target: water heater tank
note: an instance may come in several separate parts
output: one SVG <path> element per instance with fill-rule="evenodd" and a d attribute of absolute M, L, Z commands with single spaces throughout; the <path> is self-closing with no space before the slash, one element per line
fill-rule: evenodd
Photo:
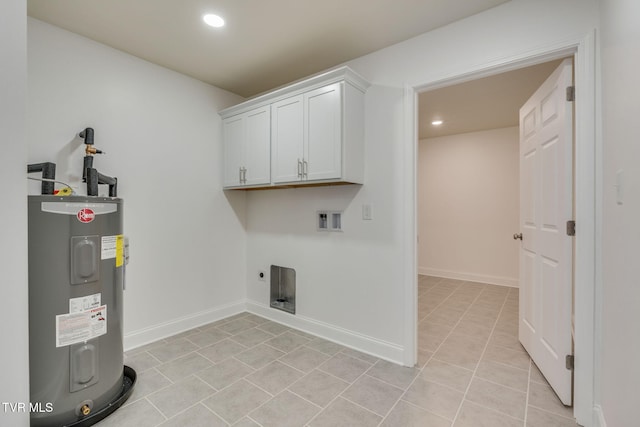
<path fill-rule="evenodd" d="M 84 426 L 93 424 L 112 412 L 127 399 L 135 382 L 135 372 L 123 364 L 123 307 L 124 249 L 122 200 L 118 198 L 44 195 L 28 197 L 29 292 L 30 398 L 32 427 Z"/>

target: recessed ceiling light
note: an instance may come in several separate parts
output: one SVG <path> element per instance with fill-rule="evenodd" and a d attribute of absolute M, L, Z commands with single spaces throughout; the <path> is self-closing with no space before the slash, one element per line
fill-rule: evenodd
<path fill-rule="evenodd" d="M 203 16 L 203 18 L 204 22 L 210 26 L 217 28 L 221 27 L 225 25 L 225 22 L 223 18 L 217 15 L 213 14 L 207 14 Z"/>
<path fill-rule="evenodd" d="M 434 126 L 438 126 L 443 124 L 443 121 L 441 120 L 435 120 L 430 123 Z"/>

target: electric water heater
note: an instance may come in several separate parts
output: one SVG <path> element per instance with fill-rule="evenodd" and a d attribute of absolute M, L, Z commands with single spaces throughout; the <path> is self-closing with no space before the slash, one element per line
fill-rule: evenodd
<path fill-rule="evenodd" d="M 123 291 L 125 262 L 123 228 L 123 200 L 113 197 L 99 197 L 38 195 L 28 197 L 30 391 L 31 427 L 87 426 L 96 423 L 122 405 L 132 391 L 136 376 L 135 371 L 123 365 Z"/>

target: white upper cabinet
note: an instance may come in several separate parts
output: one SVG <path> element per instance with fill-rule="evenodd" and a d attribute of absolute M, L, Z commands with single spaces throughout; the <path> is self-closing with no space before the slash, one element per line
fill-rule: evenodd
<path fill-rule="evenodd" d="M 224 160 L 224 188 L 270 185 L 270 106 L 266 106 L 258 108 L 223 119 Z"/>
<path fill-rule="evenodd" d="M 220 112 L 224 124 L 225 168 L 224 187 L 231 188 L 324 185 L 351 183 L 362 184 L 364 179 L 364 93 L 370 85 L 346 66 L 258 97 Z M 237 145 L 251 149 L 248 144 L 236 144 L 237 139 L 246 140 L 247 124 L 236 124 L 238 119 L 259 108 L 269 108 L 270 168 L 267 180 L 251 181 L 247 158 L 253 157 L 244 151 L 239 155 Z M 259 151 L 258 159 L 263 159 L 263 151 Z M 261 120 L 259 128 L 262 133 L 264 124 Z"/>
<path fill-rule="evenodd" d="M 273 169 L 272 180 L 274 184 L 283 183 L 300 183 L 342 179 L 342 123 L 341 104 L 342 82 L 316 89 L 294 97 L 283 100 L 273 104 L 272 127 L 272 163 Z"/>
<path fill-rule="evenodd" d="M 304 156 L 303 143 L 304 135 L 303 116 L 304 118 L 303 95 L 298 95 L 272 104 L 273 113 L 271 123 L 271 131 L 272 139 L 277 142 L 272 145 L 271 156 L 271 162 L 273 170 L 273 174 L 272 178 L 274 183 L 292 182 L 301 180 L 302 174 L 302 160 Z"/>
<path fill-rule="evenodd" d="M 305 93 L 304 98 L 305 114 L 304 118 L 305 136 L 304 141 L 303 180 L 312 181 L 331 179 L 339 179 L 343 178 L 342 161 L 342 115 L 342 89 L 344 82 L 333 84 Z"/>
<path fill-rule="evenodd" d="M 243 156 L 244 134 L 244 126 L 243 115 L 237 115 L 223 120 L 224 161 L 223 170 L 224 168 L 224 187 L 240 186 L 242 182 L 242 170 L 244 162 Z"/>

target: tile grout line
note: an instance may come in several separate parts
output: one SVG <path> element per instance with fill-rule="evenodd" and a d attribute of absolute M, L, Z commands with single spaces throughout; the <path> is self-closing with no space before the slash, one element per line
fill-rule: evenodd
<path fill-rule="evenodd" d="M 191 409 L 199 405 L 203 406 L 204 408 L 216 416 L 226 424 L 229 425 L 222 417 L 203 403 L 203 402 L 206 398 L 196 402 L 192 405 L 175 414 L 171 417 L 157 425 L 160 426 L 167 421 L 169 421 L 174 418 L 178 417 L 180 415 L 185 413 Z"/>
<path fill-rule="evenodd" d="M 260 427 L 264 427 L 263 425 L 253 418 L 248 414 L 247 414 L 235 423 L 233 424 L 236 424 L 244 418 L 246 417 L 248 419 L 255 423 Z"/>
<path fill-rule="evenodd" d="M 529 403 L 529 397 L 531 381 L 532 365 L 533 361 L 531 360 L 530 359 L 528 374 L 527 388 L 525 404 L 524 426 L 528 425 L 527 424 L 528 413 Z"/>
<path fill-rule="evenodd" d="M 311 418 L 305 426 L 319 415 L 334 402 L 337 398 L 341 396 L 343 392 L 357 381 L 361 377 L 372 368 L 374 364 L 369 363 L 343 353 L 340 351 L 332 356 L 317 350 L 307 347 L 312 350 L 316 351 L 321 354 L 329 357 L 329 360 L 338 354 L 342 354 L 347 357 L 351 357 L 352 359 L 359 360 L 370 365 L 370 367 L 351 383 L 349 383 L 343 379 L 324 371 L 319 368 L 324 362 L 317 366 L 309 372 L 305 372 L 280 360 L 280 359 L 306 345 L 302 344 L 288 352 L 287 352 L 270 363 L 277 361 L 301 373 L 302 377 L 291 383 L 285 388 L 275 395 L 272 394 L 258 385 L 249 380 L 244 377 L 241 379 L 244 379 L 256 387 L 272 396 L 270 399 L 259 406 L 253 409 L 250 413 L 255 411 L 265 405 L 274 398 L 286 391 L 318 408 L 320 411 Z M 314 403 L 300 395 L 294 391 L 289 389 L 291 386 L 315 370 L 324 373 L 347 383 L 349 385 L 342 392 L 338 394 L 324 407 Z M 342 398 L 358 406 L 362 406 L 354 402 L 352 402 L 348 399 Z M 376 415 L 379 415 L 363 407 L 362 408 Z M 255 421 L 248 413 L 246 416 Z"/>
<path fill-rule="evenodd" d="M 383 379 L 381 379 L 365 372 L 364 376 L 365 375 L 378 381 L 379 381 L 384 384 L 400 390 L 404 393 L 402 393 L 403 395 L 406 390 L 406 388 L 402 388 L 388 382 Z M 412 369 L 410 368 L 406 367 L 409 369 Z"/>
<path fill-rule="evenodd" d="M 557 412 L 553 412 L 547 409 L 531 404 L 529 404 L 530 407 L 550 415 L 572 421 L 575 423 L 576 421 L 574 417 L 568 417 L 564 415 L 562 415 Z M 576 423 L 576 427 L 580 427 L 577 425 Z"/>
<path fill-rule="evenodd" d="M 493 325 L 490 334 L 486 340 L 485 345 L 478 361 L 475 368 L 472 372 L 471 378 L 463 394 L 463 397 L 460 403 L 452 421 L 452 427 L 456 421 L 466 398 L 467 393 L 475 376 L 476 372 L 488 345 L 490 339 L 492 335 L 503 308 L 505 302 L 503 302 L 501 309 L 493 323 Z M 477 302 L 480 297 L 486 290 L 486 285 L 482 290 L 476 297 L 467 309 L 460 318 L 458 322 L 454 327 L 455 328 L 459 323 L 471 307 Z M 453 329 L 447 337 L 453 332 Z M 438 360 L 437 358 L 434 360 Z M 434 357 L 435 359 L 435 352 Z"/>
<path fill-rule="evenodd" d="M 441 278 L 434 284 L 430 285 L 429 286 L 428 288 L 424 290 L 423 294 L 425 294 L 430 291 L 441 282 L 445 279 Z M 424 316 L 420 319 L 417 319 L 417 324 L 418 324 L 428 317 L 429 314 L 438 307 L 439 307 L 440 303 L 434 309 L 430 311 Z M 420 297 L 422 296 L 419 291 L 419 289 L 418 290 L 418 300 L 417 302 L 419 307 Z M 420 285 L 418 282 L 418 289 Z"/>
<path fill-rule="evenodd" d="M 372 411 L 346 398 L 342 397 L 342 394 L 346 391 L 352 386 L 376 364 L 371 364 L 366 370 L 355 379 L 343 390 L 327 403 L 326 407 L 319 412 L 305 424 L 305 426 L 309 425 L 314 420 L 335 402 L 338 398 L 342 398 L 347 401 L 358 406 L 375 415 L 380 416 Z M 316 369 L 320 370 L 320 371 L 333 376 L 345 382 L 349 382 L 345 380 L 322 370 L 317 367 Z M 360 361 L 360 359 L 355 358 L 348 355 L 344 354 L 344 356 Z M 384 417 L 381 418 L 384 420 Z M 343 354 L 339 352 L 338 353 Z"/>
<path fill-rule="evenodd" d="M 285 391 L 309 403 L 319 409 L 318 413 L 312 418 L 312 419 L 320 413 L 325 409 L 292 391 L 287 387 L 279 392 L 278 394 L 272 395 L 272 397 L 260 405 L 253 409 L 243 416 L 248 418 L 255 422 L 259 425 L 262 426 L 259 422 L 249 415 L 254 412 L 263 407 L 270 402 L 275 398 L 285 392 Z M 257 389 L 258 388 L 268 393 L 267 391 L 256 385 Z M 249 381 L 251 384 L 255 385 L 254 384 Z"/>
<path fill-rule="evenodd" d="M 303 396 L 302 396 L 294 391 L 289 389 L 290 388 L 287 388 L 282 392 L 287 391 L 292 394 L 309 403 L 320 409 L 320 412 L 322 412 L 325 408 L 309 400 Z M 295 382 L 291 384 L 291 385 L 295 384 Z"/>
<path fill-rule="evenodd" d="M 406 388 L 400 397 L 395 403 L 389 410 L 382 420 L 378 425 L 379 426 L 381 425 L 407 393 L 424 370 L 430 361 L 434 359 L 435 355 L 440 348 L 451 334 L 466 312 L 466 309 L 458 321 L 447 335 L 439 345 L 438 345 L 429 358 Z M 441 302 L 432 310 L 429 314 L 438 309 L 442 305 L 459 289 L 461 285 L 457 285 L 457 287 Z M 429 412 L 448 420 L 449 419 L 443 416 L 427 410 Z M 474 299 L 474 303 L 479 296 L 479 295 Z M 443 280 L 441 280 L 434 286 L 436 286 Z M 420 407 L 420 409 L 425 410 L 424 408 Z M 417 348 L 420 348 L 419 343 Z M 417 322 L 418 326 L 420 322 Z M 428 317 L 428 315 L 424 318 Z"/>
<path fill-rule="evenodd" d="M 144 399 L 145 400 L 157 411 L 164 419 L 159 425 L 165 422 L 169 419 L 164 413 L 164 412 L 159 409 L 155 404 L 145 397 L 144 398 L 139 400 L 139 401 Z"/>
<path fill-rule="evenodd" d="M 382 418 L 378 424 L 378 426 L 384 422 L 396 406 L 402 399 L 404 395 L 409 388 L 403 389 L 395 385 L 394 385 L 372 375 L 366 374 L 376 365 L 375 363 L 354 381 L 351 385 L 355 384 L 358 380 L 366 375 L 367 376 L 386 385 L 396 388 L 402 392 L 391 407 L 387 411 L 384 415 L 377 414 L 369 409 L 365 408 L 370 412 L 375 414 Z M 344 399 L 354 404 L 362 407 L 363 406 L 353 401 L 346 397 L 341 397 Z M 339 396 L 340 396 L 351 387 L 348 387 L 342 391 Z"/>
<path fill-rule="evenodd" d="M 500 311 L 494 322 L 492 327 L 491 332 L 485 343 L 483 350 L 477 363 L 470 380 L 463 395 L 462 401 L 460 403 L 457 411 L 454 417 L 452 425 L 455 423 L 461 411 L 472 383 L 476 375 L 477 371 L 489 345 L 490 340 L 493 335 L 496 326 L 504 309 L 507 299 L 508 293 L 504 297 Z M 484 294 L 484 289 L 483 291 L 474 301 L 474 304 L 483 292 Z"/>
<path fill-rule="evenodd" d="M 518 393 L 522 393 L 524 394 L 528 392 L 521 390 L 520 390 L 516 388 L 499 383 L 495 381 L 478 376 L 477 377 L 478 379 L 491 384 L 500 386 L 501 387 Z M 476 378 L 475 371 L 474 372 L 471 379 Z M 441 362 L 445 363 L 449 363 L 447 362 L 441 361 Z M 481 406 L 483 406 L 483 405 L 476 403 L 477 404 Z M 528 371 L 521 370 L 521 371 L 526 372 Z M 456 365 L 452 365 L 456 367 L 458 366 Z M 502 365 L 505 366 L 509 366 L 507 365 Z M 443 385 L 445 384 L 441 384 L 439 385 Z M 504 414 L 507 415 L 509 414 Z"/>
<path fill-rule="evenodd" d="M 356 402 L 355 402 L 348 398 L 341 395 L 340 393 L 339 397 L 340 397 L 348 402 L 353 404 L 376 416 L 376 417 L 380 417 L 381 419 L 380 423 L 382 423 L 384 420 L 386 416 L 381 415 L 371 410 Z"/>
<path fill-rule="evenodd" d="M 146 350 L 139 353 L 137 354 L 147 353 L 150 357 L 154 359 L 161 365 L 165 363 L 166 362 L 163 362 L 150 352 L 147 350 Z"/>
<path fill-rule="evenodd" d="M 239 420 L 235 421 L 234 424 L 241 420 L 245 417 L 250 418 L 249 413 L 261 407 L 266 403 L 272 400 L 275 396 L 266 390 L 243 377 L 242 377 L 223 388 L 217 391 L 211 395 L 204 398 L 196 403 L 202 403 L 207 409 L 224 421 L 227 425 L 231 426 L 232 424 L 228 422 L 224 417 L 216 412 L 205 404 L 204 401 L 242 381 L 246 382 L 260 390 L 268 394 L 270 397 L 266 402 L 262 404 L 245 414 L 241 416 Z M 211 387 L 215 390 L 217 388 Z M 205 383 L 207 382 L 203 380 Z M 260 425 L 260 423 L 256 423 Z"/>

